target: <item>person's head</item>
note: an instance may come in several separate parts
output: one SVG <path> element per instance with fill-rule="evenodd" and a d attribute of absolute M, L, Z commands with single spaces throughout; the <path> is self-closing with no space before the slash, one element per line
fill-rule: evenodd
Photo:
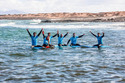
<path fill-rule="evenodd" d="M 63 37 L 63 34 L 61 34 L 60 37 Z"/>
<path fill-rule="evenodd" d="M 36 32 L 34 32 L 33 34 L 34 38 L 36 36 Z"/>
<path fill-rule="evenodd" d="M 52 34 L 49 32 L 48 35 L 49 36 Z"/>
<path fill-rule="evenodd" d="M 99 33 L 96 34 L 99 36 L 101 36 L 101 34 Z"/>
<path fill-rule="evenodd" d="M 73 33 L 73 37 L 75 37 L 75 33 Z"/>

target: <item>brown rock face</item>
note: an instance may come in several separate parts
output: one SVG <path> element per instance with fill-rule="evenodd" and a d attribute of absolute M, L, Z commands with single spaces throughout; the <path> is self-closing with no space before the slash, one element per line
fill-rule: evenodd
<path fill-rule="evenodd" d="M 0 15 L 0 19 L 16 20 L 23 20 L 27 19 L 28 20 L 33 19 L 37 19 L 46 20 L 50 22 L 124 22 L 125 20 L 125 11 L 122 11 L 118 12 L 108 12 L 92 13 L 46 13 L 30 14 L 19 14 L 9 15 L 11 14 L 5 15 Z"/>

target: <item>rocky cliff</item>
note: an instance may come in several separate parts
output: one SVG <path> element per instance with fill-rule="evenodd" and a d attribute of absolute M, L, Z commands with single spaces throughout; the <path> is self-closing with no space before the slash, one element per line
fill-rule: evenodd
<path fill-rule="evenodd" d="M 0 15 L 0 19 L 16 20 L 24 20 L 37 19 L 41 19 L 43 23 L 44 22 L 124 22 L 125 20 L 125 11 L 119 11 L 121 12 L 117 11 L 119 12 L 108 12 L 92 13 L 47 13 L 31 14 L 17 14 L 9 15 L 11 14 L 5 15 Z"/>

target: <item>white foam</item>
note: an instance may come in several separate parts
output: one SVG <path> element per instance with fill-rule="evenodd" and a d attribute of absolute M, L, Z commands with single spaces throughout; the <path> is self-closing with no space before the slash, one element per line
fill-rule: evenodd
<path fill-rule="evenodd" d="M 30 23 L 29 24 L 25 24 L 25 21 L 24 24 L 18 24 L 20 23 L 16 24 L 17 21 L 14 22 L 13 20 L 13 22 L 11 21 L 7 23 L 4 23 L 0 24 L 0 26 L 9 26 L 19 28 L 56 28 L 59 29 L 57 28 L 65 29 L 69 29 L 84 28 L 94 28 L 92 29 L 96 28 L 101 29 L 106 29 L 121 30 L 125 30 L 124 25 L 125 27 L 125 23 L 123 22 L 80 22 L 66 23 L 43 23 L 39 24 L 39 22 L 42 20 L 38 20 L 36 21 L 35 19 L 36 22 L 33 23 L 34 20 L 29 20 L 31 21 L 26 21 Z M 23 22 L 24 21 L 20 22 L 23 23 Z"/>
<path fill-rule="evenodd" d="M 14 22 L 10 22 L 8 23 L 4 23 L 0 24 L 0 26 L 12 26 L 16 24 Z"/>
<path fill-rule="evenodd" d="M 40 23 L 29 23 L 33 25 L 39 24 Z"/>
<path fill-rule="evenodd" d="M 67 27 L 67 29 L 74 28 L 100 28 L 100 26 L 91 26 L 77 25 L 34 25 L 36 24 L 32 25 L 15 25 L 17 24 L 13 25 L 6 24 L 1 26 L 10 26 L 20 28 L 62 28 L 66 29 Z"/>
<path fill-rule="evenodd" d="M 31 23 L 40 23 L 42 21 L 39 19 L 35 19 L 31 20 Z"/>

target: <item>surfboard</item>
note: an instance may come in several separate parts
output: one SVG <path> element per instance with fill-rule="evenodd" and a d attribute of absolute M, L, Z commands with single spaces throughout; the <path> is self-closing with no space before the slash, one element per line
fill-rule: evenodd
<path fill-rule="evenodd" d="M 48 47 L 32 47 L 33 50 L 45 49 L 54 49 L 55 47 L 56 46 L 51 47 L 47 46 Z"/>
<path fill-rule="evenodd" d="M 65 46 L 61 46 L 55 45 L 55 47 L 62 48 L 62 47 L 66 47 L 79 48 L 99 48 L 96 46 L 89 46 L 85 45 L 75 46 L 69 46 L 71 45 Z M 111 46 L 99 46 L 102 48 L 109 48 Z"/>
<path fill-rule="evenodd" d="M 43 47 L 32 47 L 33 50 L 43 49 Z"/>
<path fill-rule="evenodd" d="M 61 46 L 55 45 L 52 47 L 33 47 L 32 49 L 36 50 L 41 49 L 52 49 L 56 48 L 63 49 L 61 48 L 66 47 L 79 48 L 99 48 L 96 46 L 89 46 L 85 45 L 75 46 L 69 46 L 71 45 L 65 46 Z M 111 46 L 100 46 L 100 48 L 109 48 Z"/>
<path fill-rule="evenodd" d="M 81 48 L 98 48 L 98 46 L 81 46 Z M 109 48 L 111 46 L 100 46 L 100 48 Z"/>

